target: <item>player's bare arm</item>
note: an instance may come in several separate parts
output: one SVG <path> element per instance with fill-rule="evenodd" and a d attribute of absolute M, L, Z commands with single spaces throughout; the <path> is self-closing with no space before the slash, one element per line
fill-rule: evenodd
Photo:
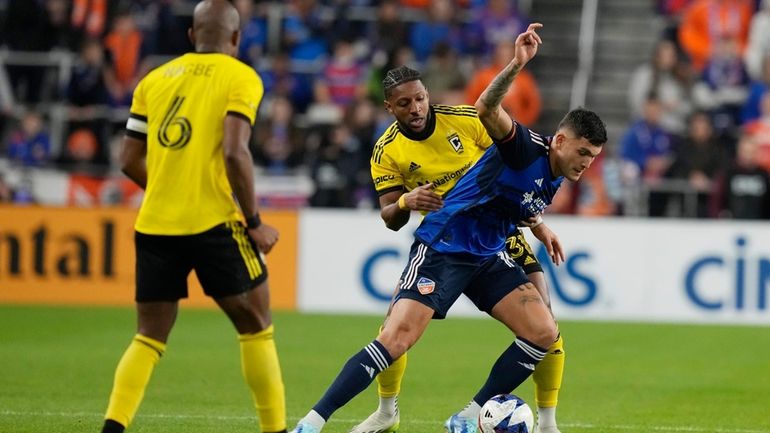
<path fill-rule="evenodd" d="M 122 172 L 135 183 L 143 189 L 146 189 L 147 177 L 146 159 L 147 145 L 146 140 L 136 138 L 129 136 L 124 136 L 120 151 L 119 158 Z"/>
<path fill-rule="evenodd" d="M 258 215 L 255 193 L 253 184 L 254 174 L 251 154 L 248 148 L 248 144 L 251 132 L 251 124 L 240 116 L 226 115 L 224 122 L 223 147 L 225 162 L 225 166 L 228 179 L 235 196 L 247 221 Z M 264 223 L 257 217 L 255 227 L 249 227 L 248 232 L 261 252 L 268 253 L 278 240 L 278 230 Z"/>
<path fill-rule="evenodd" d="M 513 121 L 501 106 L 501 102 L 509 90 L 514 78 L 526 64 L 530 60 L 536 55 L 538 46 L 542 41 L 535 31 L 543 26 L 539 23 L 529 24 L 527 31 L 519 35 L 515 42 L 515 53 L 514 57 L 489 85 L 481 95 L 475 105 L 481 121 L 493 139 L 498 140 L 505 138 L 511 131 L 513 126 Z"/>
<path fill-rule="evenodd" d="M 559 265 L 564 262 L 565 258 L 563 248 L 559 239 L 555 232 L 552 231 L 544 222 L 531 228 L 533 235 L 544 245 L 549 256 L 555 265 Z"/>
<path fill-rule="evenodd" d="M 411 211 L 429 212 L 439 210 L 443 205 L 443 200 L 440 195 L 435 193 L 433 183 L 428 184 L 422 185 L 409 192 L 395 191 L 384 194 L 380 197 L 381 216 L 389 229 L 397 231 L 408 222 Z"/>

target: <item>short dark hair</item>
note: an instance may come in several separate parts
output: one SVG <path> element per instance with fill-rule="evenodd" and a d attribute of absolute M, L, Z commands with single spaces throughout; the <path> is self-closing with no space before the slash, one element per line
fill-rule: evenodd
<path fill-rule="evenodd" d="M 387 71 L 387 72 L 382 82 L 385 99 L 389 98 L 393 89 L 398 86 L 404 83 L 421 79 L 421 76 L 419 72 L 406 66 L 401 66 Z"/>
<path fill-rule="evenodd" d="M 567 128 L 571 130 L 580 137 L 587 139 L 592 145 L 601 146 L 607 142 L 607 137 L 606 126 L 599 116 L 595 112 L 579 107 L 566 114 L 559 124 L 558 129 Z"/>

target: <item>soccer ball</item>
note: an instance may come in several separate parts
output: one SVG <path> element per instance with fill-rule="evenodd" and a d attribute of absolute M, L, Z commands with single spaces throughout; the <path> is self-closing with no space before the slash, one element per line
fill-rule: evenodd
<path fill-rule="evenodd" d="M 531 409 L 526 402 L 514 395 L 510 394 L 501 394 L 495 396 L 490 399 L 483 405 L 479 414 L 479 429 L 481 433 L 529 433 L 533 432 L 534 417 Z"/>

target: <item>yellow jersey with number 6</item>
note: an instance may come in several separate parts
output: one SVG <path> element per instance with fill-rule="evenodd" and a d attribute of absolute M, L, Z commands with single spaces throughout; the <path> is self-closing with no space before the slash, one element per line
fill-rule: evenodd
<path fill-rule="evenodd" d="M 224 118 L 229 114 L 240 116 L 253 125 L 263 93 L 262 81 L 252 68 L 230 56 L 218 53 L 187 53 L 155 69 L 142 79 L 135 89 L 127 127 L 127 135 L 147 141 L 147 187 L 135 226 L 138 232 L 156 235 L 186 235 L 200 233 L 222 223 L 239 219 L 240 213 L 226 174 L 222 143 Z"/>

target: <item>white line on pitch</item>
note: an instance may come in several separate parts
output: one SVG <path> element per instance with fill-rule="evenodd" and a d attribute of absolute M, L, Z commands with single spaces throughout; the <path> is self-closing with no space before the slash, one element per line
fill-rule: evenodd
<path fill-rule="evenodd" d="M 770 433 L 768 430 L 729 428 L 711 428 L 687 426 L 649 426 L 627 425 L 605 425 L 582 423 L 559 423 L 560 426 L 583 430 L 606 429 L 629 431 L 677 432 L 694 433 Z M 256 420 L 256 416 L 222 415 L 178 414 L 144 413 L 137 418 L 174 419 L 205 419 L 225 421 L 230 420 Z M 0 410 L 0 415 L 13 416 L 77 417 L 100 418 L 104 415 L 100 413 L 88 412 L 13 411 L 7 410 Z M 434 424 L 439 425 L 436 420 L 430 420 L 411 418 L 405 424 L 411 423 L 418 424 Z M 351 424 L 361 420 L 355 419 L 335 419 L 330 420 L 330 424 L 346 423 Z M 298 421 L 298 417 L 288 417 L 292 421 Z"/>

